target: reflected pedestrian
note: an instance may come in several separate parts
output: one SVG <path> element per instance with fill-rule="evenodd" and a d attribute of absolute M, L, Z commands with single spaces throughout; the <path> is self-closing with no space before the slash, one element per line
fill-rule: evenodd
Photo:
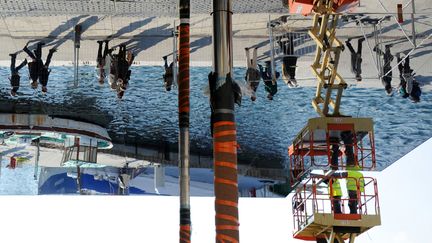
<path fill-rule="evenodd" d="M 109 46 L 109 40 L 105 40 L 105 41 L 97 41 L 98 45 L 97 64 L 96 69 L 97 67 L 98 83 L 103 84 L 107 75 L 107 69 L 109 69 L 110 65 L 110 59 L 109 55 L 110 51 Z M 103 50 L 103 43 L 105 42 L 105 47 Z"/>
<path fill-rule="evenodd" d="M 11 75 L 9 79 L 10 81 L 11 86 L 11 90 L 10 92 L 11 96 L 16 96 L 20 85 L 20 79 L 19 70 L 25 66 L 26 64 L 27 66 L 27 59 L 25 59 L 17 68 L 16 65 L 16 61 L 17 53 L 11 53 L 13 54 L 9 54 L 11 58 L 11 64 L 10 69 Z"/>

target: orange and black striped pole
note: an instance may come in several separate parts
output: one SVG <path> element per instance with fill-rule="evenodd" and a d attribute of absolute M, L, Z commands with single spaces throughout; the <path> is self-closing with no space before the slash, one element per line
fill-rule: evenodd
<path fill-rule="evenodd" d="M 179 92 L 178 96 L 179 122 L 179 165 L 180 203 L 180 243 L 187 243 L 191 242 L 191 228 L 190 205 L 190 190 L 189 159 L 189 155 L 190 151 L 189 146 L 189 135 L 190 93 L 190 23 L 190 0 L 180 0 L 179 9 L 180 14 L 179 41 L 179 69 L 178 88 Z"/>
<path fill-rule="evenodd" d="M 237 161 L 237 153 L 236 130 L 234 111 L 234 83 L 231 77 L 232 71 L 232 21 L 231 0 L 213 0 L 213 48 L 214 52 L 213 71 L 209 76 L 209 82 L 211 94 L 210 98 L 212 111 L 211 121 L 213 140 L 214 174 L 215 210 L 216 238 L 216 242 L 239 242 L 238 198 Z"/>

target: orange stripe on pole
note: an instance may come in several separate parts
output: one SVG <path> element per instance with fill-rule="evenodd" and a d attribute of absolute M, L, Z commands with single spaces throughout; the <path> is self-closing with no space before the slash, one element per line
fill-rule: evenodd
<path fill-rule="evenodd" d="M 214 151 L 216 152 L 220 152 L 236 154 L 237 150 L 237 144 L 235 141 L 231 141 L 229 142 L 214 142 Z"/>
<path fill-rule="evenodd" d="M 232 201 L 222 200 L 215 200 L 215 203 L 219 205 L 227 206 L 236 207 L 238 206 L 238 203 Z"/>
<path fill-rule="evenodd" d="M 180 238 L 181 243 L 182 242 L 189 243 L 191 242 L 189 239 L 185 238 Z"/>
<path fill-rule="evenodd" d="M 236 186 L 239 184 L 236 181 L 225 179 L 220 178 L 216 177 L 215 178 L 215 183 L 227 184 L 228 185 Z"/>
<path fill-rule="evenodd" d="M 236 135 L 236 130 L 227 130 L 229 131 L 225 131 L 215 132 L 214 135 L 215 138 L 225 136 L 232 135 Z"/>
<path fill-rule="evenodd" d="M 229 241 L 231 243 L 236 243 L 240 242 L 238 240 L 234 238 L 223 234 L 219 234 L 218 236 L 217 234 L 217 240 L 222 240 L 220 241 L 225 242 L 225 240 Z"/>
<path fill-rule="evenodd" d="M 190 225 L 181 225 L 180 228 L 181 230 L 185 230 L 190 231 L 191 229 Z"/>
<path fill-rule="evenodd" d="M 239 228 L 239 226 L 231 225 L 217 225 L 216 228 L 216 230 L 238 230 Z"/>
<path fill-rule="evenodd" d="M 234 222 L 234 223 L 238 225 L 238 223 L 239 225 L 238 218 L 230 215 L 222 214 L 216 214 L 216 218 L 225 220 Z"/>
<path fill-rule="evenodd" d="M 219 121 L 221 122 L 216 122 L 214 123 L 214 127 L 217 127 L 229 125 L 235 125 L 235 122 L 227 121 Z"/>
<path fill-rule="evenodd" d="M 237 165 L 236 163 L 228 162 L 220 161 L 216 161 L 215 164 L 216 166 L 220 166 L 234 169 L 237 169 Z"/>

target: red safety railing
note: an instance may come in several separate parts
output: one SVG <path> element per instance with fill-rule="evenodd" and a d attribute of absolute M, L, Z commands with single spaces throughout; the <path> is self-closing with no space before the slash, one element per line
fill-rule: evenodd
<path fill-rule="evenodd" d="M 298 187 L 292 199 L 292 207 L 294 231 L 294 237 L 299 232 L 312 223 L 314 214 L 318 213 L 327 214 L 333 214 L 335 220 L 357 220 L 361 219 L 363 215 L 380 215 L 377 183 L 376 179 L 369 177 L 363 177 L 358 180 L 364 180 L 364 189 L 362 192 L 360 188 L 361 182 L 355 179 L 355 178 L 343 176 L 334 176 L 327 178 L 323 176 L 314 176 L 306 181 L 306 183 Z M 356 194 L 356 199 L 350 198 L 343 182 L 347 180 L 356 180 L 357 189 Z M 333 198 L 333 179 L 339 179 L 343 194 L 341 198 Z M 350 213 L 349 208 L 350 203 L 356 202 L 356 213 Z M 337 200 L 340 204 L 340 214 L 337 210 L 335 214 L 335 206 L 337 206 Z M 329 186 L 324 181 L 328 180 Z"/>
<path fill-rule="evenodd" d="M 307 172 L 314 169 L 329 170 L 343 170 L 350 166 L 358 166 L 360 170 L 374 170 L 376 167 L 375 144 L 373 131 L 356 132 L 351 124 L 329 124 L 325 136 L 325 140 L 319 141 L 314 141 L 314 131 L 309 131 L 303 130 L 300 134 L 296 142 L 288 148 L 288 152 L 290 160 L 290 179 L 291 185 L 297 184 Z M 343 143 L 339 136 L 334 136 L 335 132 L 337 134 L 346 133 L 351 137 Z M 352 148 L 352 162 L 347 165 L 347 149 Z M 337 162 L 332 165 L 332 159 L 334 153 L 337 158 Z M 336 148 L 334 152 L 332 148 Z M 350 140 L 352 142 L 345 142 Z"/>

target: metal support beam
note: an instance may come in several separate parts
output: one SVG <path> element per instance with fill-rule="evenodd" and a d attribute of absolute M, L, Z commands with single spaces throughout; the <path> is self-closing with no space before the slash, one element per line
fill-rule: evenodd
<path fill-rule="evenodd" d="M 173 36 L 173 65 L 172 69 L 173 76 L 173 80 L 175 84 L 178 88 L 178 67 L 177 63 L 178 57 L 178 42 L 177 44 L 178 38 L 178 32 L 176 28 L 176 23 L 174 20 L 173 27 L 174 25 Z"/>
<path fill-rule="evenodd" d="M 81 37 L 82 30 L 82 26 L 80 25 L 76 25 L 74 29 L 75 33 L 74 44 L 74 87 L 78 87 L 79 71 L 79 53 Z"/>
<path fill-rule="evenodd" d="M 38 167 L 40 155 L 40 139 L 38 138 L 36 142 L 37 143 L 36 146 L 37 146 L 36 149 L 35 161 L 34 174 L 34 180 L 37 180 L 38 174 Z"/>
<path fill-rule="evenodd" d="M 413 0 L 411 1 L 412 11 L 411 15 L 412 23 L 412 39 L 414 47 L 417 47 L 416 41 L 416 37 L 415 22 L 415 11 L 416 13 L 415 6 L 415 1 Z"/>
<path fill-rule="evenodd" d="M 79 165 L 77 163 L 77 176 L 76 180 L 77 186 L 77 193 L 80 194 L 81 194 L 81 170 Z"/>
<path fill-rule="evenodd" d="M 232 0 L 213 0 L 213 49 L 214 53 L 213 66 L 213 72 L 209 75 L 210 95 L 210 101 L 212 110 L 211 121 L 213 140 L 214 174 L 214 182 L 215 204 L 216 242 L 229 242 L 234 243 L 239 241 L 238 200 L 237 156 L 236 128 L 234 110 L 234 103 L 235 99 L 240 97 L 235 96 L 234 89 L 238 88 L 232 78 L 232 53 L 233 49 L 232 36 Z"/>
<path fill-rule="evenodd" d="M 276 81 L 276 69 L 275 65 L 274 50 L 275 46 L 274 48 L 273 33 L 273 29 L 271 25 L 271 16 L 269 15 L 268 27 L 269 35 L 270 48 L 271 58 L 271 66 L 272 74 L 271 72 L 273 82 L 275 83 Z"/>
<path fill-rule="evenodd" d="M 179 5 L 180 24 L 179 29 L 179 62 L 178 95 L 179 129 L 179 168 L 180 174 L 179 178 L 180 190 L 180 221 L 179 242 L 191 242 L 191 229 L 190 206 L 190 174 L 189 170 L 190 164 L 189 132 L 190 114 L 190 0 L 180 0 Z M 175 64 L 175 59 L 172 60 Z M 174 72 L 173 75 L 177 75 Z"/>

